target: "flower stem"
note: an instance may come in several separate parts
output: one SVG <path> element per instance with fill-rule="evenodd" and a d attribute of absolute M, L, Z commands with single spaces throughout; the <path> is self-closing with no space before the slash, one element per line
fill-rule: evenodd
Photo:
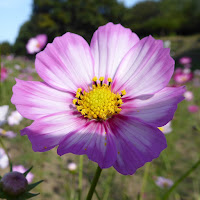
<path fill-rule="evenodd" d="M 11 173 L 12 169 L 12 164 L 11 159 L 8 153 L 7 149 L 4 144 L 0 136 L 0 143 L 4 150 L 7 156 L 9 161 L 10 171 Z"/>
<path fill-rule="evenodd" d="M 140 196 L 139 200 L 143 200 L 143 197 L 146 184 L 149 172 L 150 164 L 152 163 L 149 162 L 147 163 L 146 164 L 145 169 L 143 177 L 141 190 L 140 195 Z"/>
<path fill-rule="evenodd" d="M 82 187 L 82 183 L 83 169 L 83 155 L 80 155 L 79 162 L 79 179 L 78 194 L 78 200 L 81 200 Z"/>
<path fill-rule="evenodd" d="M 100 175 L 102 171 L 102 169 L 98 166 L 96 170 L 96 172 L 91 184 L 90 189 L 87 196 L 86 200 L 91 200 L 94 192 L 95 190 L 95 188 L 99 179 Z"/>
<path fill-rule="evenodd" d="M 164 194 L 163 199 L 163 200 L 167 200 L 169 197 L 171 193 L 184 179 L 197 168 L 200 164 L 200 160 L 198 160 L 189 170 L 178 179 L 168 191 Z"/>

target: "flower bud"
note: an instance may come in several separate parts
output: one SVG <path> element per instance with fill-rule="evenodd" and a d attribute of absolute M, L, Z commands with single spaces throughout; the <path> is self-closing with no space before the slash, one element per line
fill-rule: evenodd
<path fill-rule="evenodd" d="M 11 172 L 6 174 L 5 174 L 3 178 L 1 180 L 1 186 L 3 191 L 7 194 L 13 196 L 17 196 L 25 192 L 28 185 L 28 183 L 25 177 L 22 173 L 16 172 Z"/>

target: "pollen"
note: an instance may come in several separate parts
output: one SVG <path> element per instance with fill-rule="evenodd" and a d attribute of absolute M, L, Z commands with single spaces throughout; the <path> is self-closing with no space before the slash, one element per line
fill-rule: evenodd
<path fill-rule="evenodd" d="M 123 102 L 122 98 L 126 93 L 125 89 L 121 91 L 121 94 L 112 92 L 111 87 L 112 79 L 108 77 L 108 84 L 103 83 L 104 79 L 104 77 L 100 77 L 99 79 L 100 83 L 97 83 L 97 77 L 92 78 L 93 83 L 92 88 L 89 92 L 83 91 L 82 93 L 82 88 L 78 88 L 75 97 L 75 99 L 73 99 L 73 103 L 76 107 L 77 110 L 85 117 L 89 119 L 102 120 L 106 120 L 114 115 L 119 114 L 122 109 L 121 108 Z"/>

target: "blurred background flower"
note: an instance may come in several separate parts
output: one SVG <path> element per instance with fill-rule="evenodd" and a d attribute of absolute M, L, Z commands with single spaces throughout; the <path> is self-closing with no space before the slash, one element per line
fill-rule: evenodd
<path fill-rule="evenodd" d="M 8 120 L 8 124 L 11 126 L 15 125 L 19 125 L 23 118 L 19 112 L 18 111 L 15 111 L 11 112 L 11 113 L 7 120 Z"/>
<path fill-rule="evenodd" d="M 26 172 L 28 170 L 22 165 L 14 165 L 13 167 L 13 171 L 16 171 L 22 173 Z M 26 178 L 29 184 L 30 183 L 33 181 L 34 175 L 32 172 L 29 172 L 26 177 Z"/>
<path fill-rule="evenodd" d="M 8 167 L 9 163 L 9 161 L 8 157 L 5 152 L 4 149 L 0 148 L 0 168 L 4 169 L 4 168 Z"/>
<path fill-rule="evenodd" d="M 155 182 L 158 187 L 168 189 L 166 188 L 170 188 L 173 184 L 173 181 L 170 179 L 165 178 L 160 176 L 156 177 L 156 178 Z"/>
<path fill-rule="evenodd" d="M 4 124 L 6 122 L 6 118 L 8 113 L 9 107 L 8 105 L 2 105 L 4 106 L 0 106 L 0 126 Z"/>

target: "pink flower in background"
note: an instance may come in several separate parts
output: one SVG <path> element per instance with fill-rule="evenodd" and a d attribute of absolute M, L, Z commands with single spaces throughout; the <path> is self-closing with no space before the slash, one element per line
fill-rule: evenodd
<path fill-rule="evenodd" d="M 27 80 L 29 81 L 33 81 L 33 77 L 29 75 L 28 77 L 27 75 Z"/>
<path fill-rule="evenodd" d="M 199 111 L 199 107 L 196 105 L 192 105 L 188 106 L 188 111 L 192 113 L 195 113 Z"/>
<path fill-rule="evenodd" d="M 191 80 L 192 80 L 193 76 L 192 72 L 188 69 L 185 69 L 183 70 L 179 68 L 175 71 L 175 73 L 173 78 L 177 84 L 183 84 Z"/>
<path fill-rule="evenodd" d="M 185 100 L 190 101 L 193 99 L 193 93 L 190 91 L 186 91 L 184 94 Z"/>
<path fill-rule="evenodd" d="M 4 136 L 9 138 L 13 138 L 17 136 L 17 134 L 12 131 L 5 131 L 5 130 L 0 128 L 0 136 Z"/>
<path fill-rule="evenodd" d="M 165 136 L 157 127 L 161 127 L 168 123 L 172 119 L 178 103 L 184 99 L 183 94 L 185 91 L 184 87 L 167 87 L 174 70 L 174 61 L 170 56 L 170 50 L 163 47 L 163 42 L 150 36 L 144 38 L 140 40 L 137 35 L 130 30 L 118 24 L 109 23 L 101 27 L 94 33 L 90 46 L 81 36 L 69 32 L 60 37 L 55 38 L 53 43 L 47 45 L 45 50 L 36 55 L 36 59 L 35 64 L 37 73 L 45 82 L 24 81 L 16 79 L 16 84 L 13 88 L 13 95 L 11 100 L 21 115 L 29 119 L 34 120 L 33 124 L 21 131 L 21 135 L 27 135 L 32 144 L 33 150 L 37 152 L 44 152 L 50 150 L 58 145 L 58 154 L 61 155 L 68 153 L 73 153 L 78 155 L 86 154 L 90 160 L 97 162 L 101 168 L 108 168 L 112 166 L 120 173 L 125 175 L 132 174 L 140 167 L 158 157 L 161 151 L 167 147 Z"/>
<path fill-rule="evenodd" d="M 183 57 L 179 59 L 179 63 L 183 65 L 186 65 L 191 63 L 192 61 L 193 60 L 189 57 Z"/>
<path fill-rule="evenodd" d="M 14 171 L 18 172 L 23 173 L 27 171 L 26 167 L 25 169 L 23 165 L 16 165 L 18 166 L 13 166 L 13 171 Z M 29 184 L 30 183 L 31 183 L 34 177 L 33 173 L 29 172 L 26 177 L 26 178 Z"/>
<path fill-rule="evenodd" d="M 172 180 L 162 177 L 159 176 L 158 178 L 157 176 L 155 182 L 158 187 L 163 188 L 167 188 L 165 189 L 169 188 L 174 184 Z"/>
<path fill-rule="evenodd" d="M 37 52 L 41 51 L 41 49 L 43 49 L 47 42 L 47 35 L 43 34 L 40 34 L 33 38 L 30 38 L 26 46 L 27 52 L 30 54 L 39 53 Z"/>
<path fill-rule="evenodd" d="M 1 69 L 1 73 L 0 78 L 1 82 L 5 81 L 7 79 L 8 75 L 7 69 L 6 68 L 2 66 Z"/>
<path fill-rule="evenodd" d="M 21 79 L 31 81 L 33 80 L 33 77 L 27 73 L 23 73 L 19 74 L 18 78 Z"/>
<path fill-rule="evenodd" d="M 9 60 L 10 61 L 14 59 L 14 56 L 15 55 L 11 54 L 7 56 L 7 60 Z"/>

